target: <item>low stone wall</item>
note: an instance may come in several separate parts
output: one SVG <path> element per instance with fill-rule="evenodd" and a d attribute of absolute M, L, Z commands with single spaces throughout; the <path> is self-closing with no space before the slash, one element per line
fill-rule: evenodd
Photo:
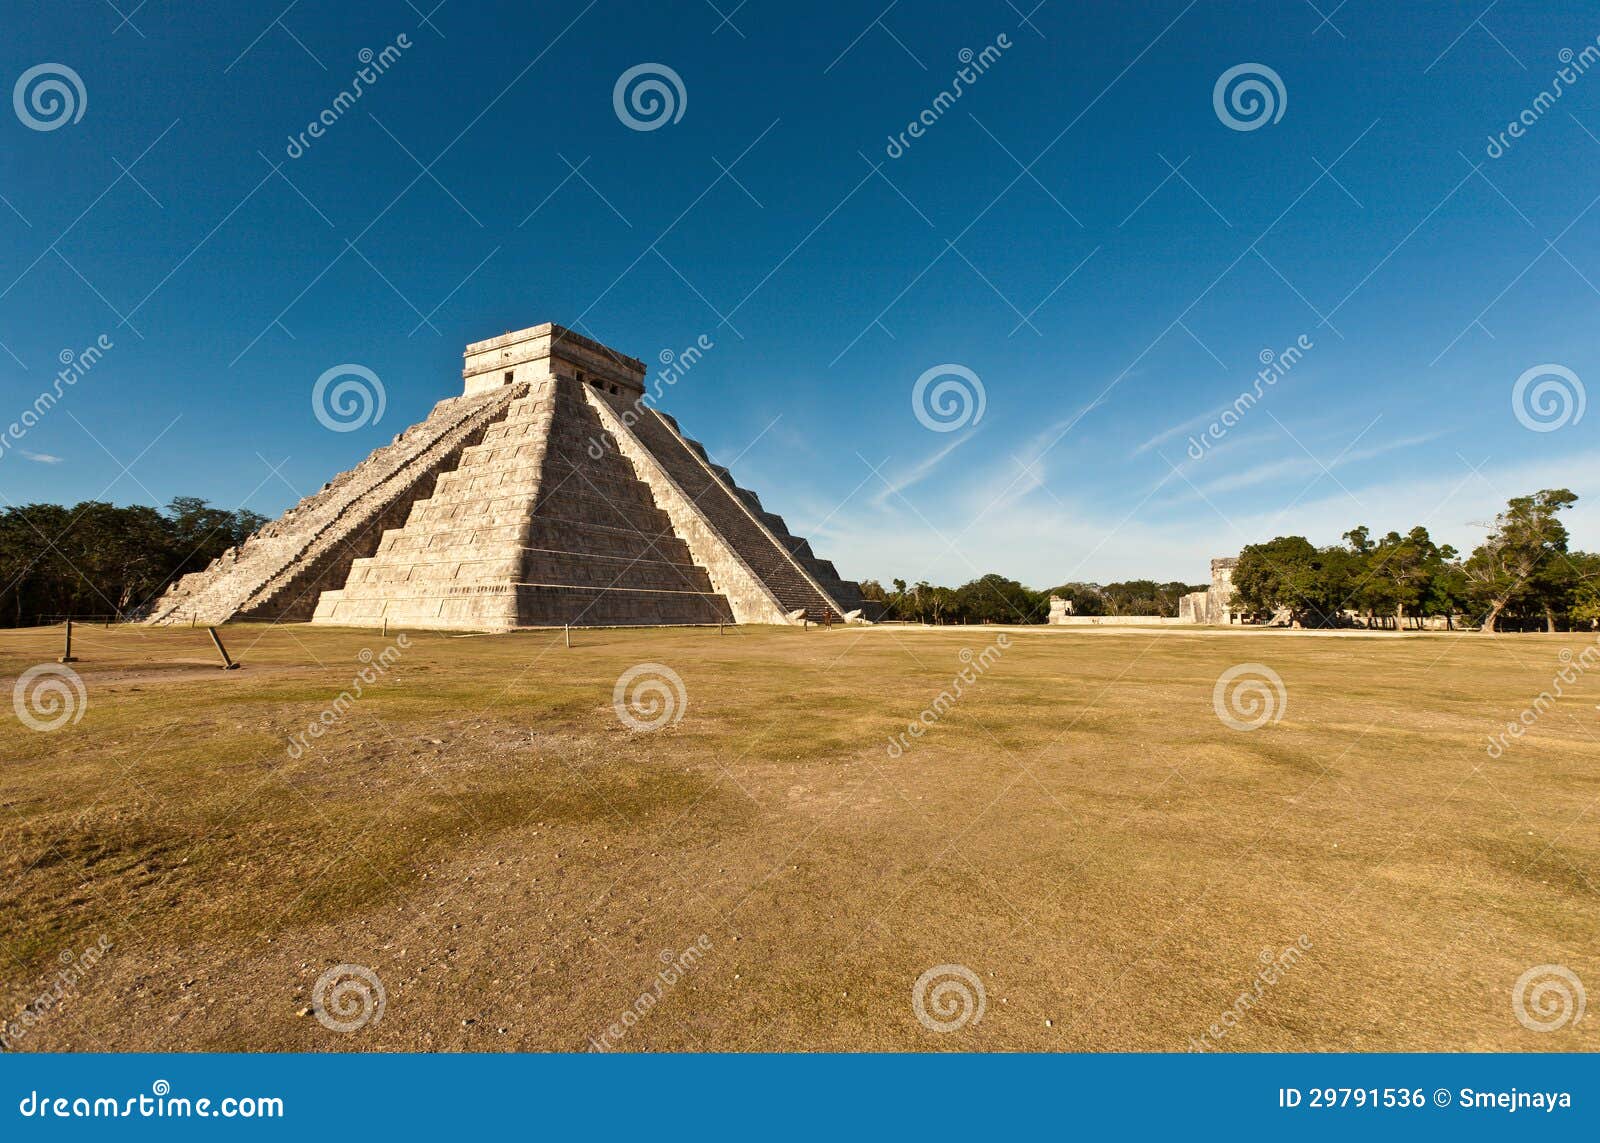
<path fill-rule="evenodd" d="M 1048 625 L 1067 626 L 1161 626 L 1187 624 L 1193 621 L 1175 617 L 1147 616 L 1128 615 L 1124 616 L 1086 616 L 1065 615 L 1058 617 L 1052 616 Z"/>

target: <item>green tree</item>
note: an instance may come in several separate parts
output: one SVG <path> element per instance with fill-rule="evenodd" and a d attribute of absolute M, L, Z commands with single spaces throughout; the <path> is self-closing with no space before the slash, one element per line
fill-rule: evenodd
<path fill-rule="evenodd" d="M 1455 558 L 1455 550 L 1434 544 L 1426 528 L 1418 525 L 1405 535 L 1392 531 L 1386 534 L 1366 557 L 1367 567 L 1365 574 L 1370 592 L 1368 599 L 1380 600 L 1386 605 L 1397 629 L 1405 628 L 1407 617 L 1421 615 L 1424 602 L 1429 598 L 1433 579 L 1440 574 L 1444 563 Z"/>
<path fill-rule="evenodd" d="M 1428 593 L 1422 604 L 1422 614 L 1429 616 L 1443 616 L 1449 629 L 1454 629 L 1454 617 L 1468 612 L 1471 608 L 1470 585 L 1467 575 L 1452 548 L 1445 546 L 1440 553 L 1447 553 L 1429 584 Z"/>
<path fill-rule="evenodd" d="M 0 617 L 16 626 L 54 615 L 124 615 L 141 611 L 175 576 L 202 566 L 258 529 L 265 519 L 255 512 L 213 509 L 197 498 L 178 498 L 166 514 L 148 506 L 121 507 L 96 500 L 69 507 L 45 504 L 14 505 L 0 512 Z"/>
<path fill-rule="evenodd" d="M 1371 540 L 1369 527 L 1361 525 L 1343 534 L 1349 551 L 1348 570 L 1353 577 L 1353 583 L 1343 604 L 1363 615 L 1369 628 L 1377 625 L 1376 615 L 1387 611 L 1391 605 L 1390 592 L 1391 585 L 1381 577 L 1378 562 L 1378 545 Z"/>
<path fill-rule="evenodd" d="M 1481 632 L 1493 634 L 1502 615 L 1512 608 L 1542 611 L 1549 630 L 1555 630 L 1555 606 L 1562 581 L 1551 564 L 1565 559 L 1569 533 L 1557 514 L 1574 504 L 1578 497 L 1568 489 L 1547 489 L 1530 496 L 1512 498 L 1505 511 L 1498 515 L 1485 542 L 1475 549 L 1464 565 L 1470 597 L 1482 616 Z"/>
<path fill-rule="evenodd" d="M 968 622 L 997 623 L 1036 623 L 1045 620 L 1048 609 L 1048 595 L 1030 590 L 1019 582 L 991 572 L 964 585 L 954 592 L 954 611 L 956 616 Z"/>
<path fill-rule="evenodd" d="M 27 615 L 47 610 L 62 610 L 71 603 L 68 591 L 70 568 L 54 541 L 67 530 L 71 519 L 68 509 L 60 505 L 28 504 L 6 508 L 0 515 L 0 575 L 4 575 L 2 596 L 8 601 L 5 610 L 15 625 L 23 625 Z"/>
<path fill-rule="evenodd" d="M 1235 609 L 1266 618 L 1284 609 L 1296 626 L 1324 626 L 1335 622 L 1352 582 L 1352 553 L 1342 548 L 1318 549 L 1302 536 L 1291 536 L 1244 547 L 1233 575 Z"/>
<path fill-rule="evenodd" d="M 1568 605 L 1568 617 L 1575 623 L 1582 623 L 1592 626 L 1600 622 L 1600 554 L 1579 552 L 1568 555 L 1568 562 L 1573 571 L 1574 581 Z"/>

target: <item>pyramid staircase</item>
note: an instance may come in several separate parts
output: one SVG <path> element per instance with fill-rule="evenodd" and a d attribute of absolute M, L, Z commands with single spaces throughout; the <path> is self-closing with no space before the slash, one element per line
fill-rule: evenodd
<path fill-rule="evenodd" d="M 398 524 L 413 501 L 428 494 L 439 474 L 454 467 L 461 455 L 510 405 L 513 393 L 501 391 L 441 400 L 424 421 L 404 431 L 353 469 L 342 474 L 201 571 L 181 577 L 157 602 L 146 622 L 155 625 L 220 623 L 232 618 L 311 619 L 320 591 L 343 583 L 354 559 L 374 552 L 384 529 Z"/>

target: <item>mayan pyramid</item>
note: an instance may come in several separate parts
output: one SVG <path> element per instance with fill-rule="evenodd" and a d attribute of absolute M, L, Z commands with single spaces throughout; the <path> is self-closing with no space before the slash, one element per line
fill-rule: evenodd
<path fill-rule="evenodd" d="M 838 622 L 860 618 L 861 592 L 769 512 L 671 418 L 644 402 L 646 365 L 558 325 L 544 324 L 466 346 L 463 395 L 440 401 L 431 414 L 205 569 L 180 579 L 155 605 L 149 623 L 216 624 L 233 618 L 496 631 L 540 626 Z"/>

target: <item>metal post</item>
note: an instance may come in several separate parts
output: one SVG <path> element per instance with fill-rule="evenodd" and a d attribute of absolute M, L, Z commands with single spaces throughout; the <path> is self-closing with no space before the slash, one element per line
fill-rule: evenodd
<path fill-rule="evenodd" d="M 64 654 L 59 658 L 58 662 L 66 664 L 78 661 L 72 654 L 72 640 L 73 622 L 70 617 L 66 619 L 65 636 Z"/>
<path fill-rule="evenodd" d="M 382 636 L 387 639 L 388 627 L 387 617 L 384 615 L 382 623 Z"/>
<path fill-rule="evenodd" d="M 564 628 L 565 638 L 565 646 L 570 649 L 571 643 L 570 625 L 568 625 Z"/>
<path fill-rule="evenodd" d="M 207 629 L 213 642 L 223 661 L 222 669 L 227 670 L 239 669 L 240 664 L 232 661 L 222 642 L 215 627 L 208 627 Z"/>

